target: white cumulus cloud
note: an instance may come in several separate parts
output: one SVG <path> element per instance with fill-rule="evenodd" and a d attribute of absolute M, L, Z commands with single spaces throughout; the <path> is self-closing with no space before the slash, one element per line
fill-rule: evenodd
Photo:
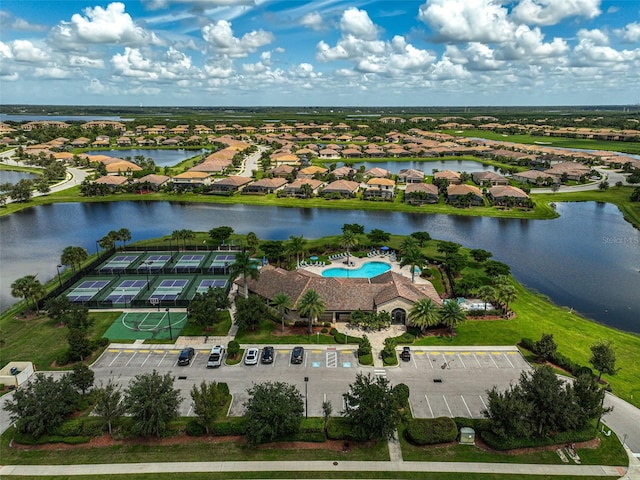
<path fill-rule="evenodd" d="M 321 30 L 325 27 L 323 19 L 320 13 L 316 12 L 311 12 L 301 17 L 300 24 L 311 29 L 316 31 Z"/>
<path fill-rule="evenodd" d="M 600 6 L 601 0 L 522 0 L 512 9 L 512 17 L 519 22 L 526 24 L 533 24 L 545 26 L 554 25 L 566 18 L 573 17 L 582 17 L 590 19 L 597 17 L 601 13 Z"/>
<path fill-rule="evenodd" d="M 624 28 L 614 30 L 614 33 L 625 41 L 632 43 L 640 42 L 640 23 L 636 22 L 627 24 Z"/>
<path fill-rule="evenodd" d="M 252 31 L 240 37 L 235 37 L 231 27 L 231 23 L 225 20 L 220 20 L 214 24 L 205 25 L 202 30 L 202 34 L 209 47 L 214 53 L 227 55 L 236 58 L 243 57 L 263 46 L 270 44 L 275 39 L 271 33 L 261 29 Z"/>

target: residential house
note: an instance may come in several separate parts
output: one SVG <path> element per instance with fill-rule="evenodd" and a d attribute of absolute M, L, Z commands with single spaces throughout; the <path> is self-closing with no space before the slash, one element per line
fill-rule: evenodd
<path fill-rule="evenodd" d="M 306 196 L 302 185 L 309 185 L 312 194 L 317 196 L 323 184 L 325 183 L 319 180 L 309 179 L 296 179 L 295 181 L 285 186 L 284 190 L 287 196 L 297 197 L 301 197 Z"/>
<path fill-rule="evenodd" d="M 127 184 L 130 180 L 124 176 L 120 176 L 106 175 L 95 180 L 95 184 L 106 185 L 112 192 L 117 190 L 121 186 Z"/>
<path fill-rule="evenodd" d="M 339 151 L 338 151 L 333 148 L 325 148 L 320 150 L 319 150 L 318 154 L 319 158 L 324 159 L 336 159 L 340 158 L 340 154 Z"/>
<path fill-rule="evenodd" d="M 211 184 L 207 190 L 210 193 L 232 195 L 237 192 L 241 192 L 245 186 L 253 180 L 249 177 L 234 176 L 230 176 L 218 180 Z"/>
<path fill-rule="evenodd" d="M 568 180 L 579 181 L 584 176 L 589 175 L 591 168 L 583 164 L 575 162 L 565 162 L 556 164 L 544 171 L 548 175 L 554 175 L 561 178 L 565 176 Z"/>
<path fill-rule="evenodd" d="M 425 178 L 425 174 L 421 170 L 411 169 L 402 169 L 398 172 L 397 177 L 397 181 L 400 183 L 404 183 L 408 184 L 413 183 L 423 183 Z"/>
<path fill-rule="evenodd" d="M 274 177 L 276 178 L 263 178 L 254 182 L 250 183 L 242 190 L 242 194 L 259 194 L 263 195 L 273 193 L 283 189 L 287 183 L 287 179 L 280 178 Z"/>
<path fill-rule="evenodd" d="M 268 173 L 275 177 L 282 178 L 287 178 L 295 171 L 295 167 L 287 164 L 283 164 L 271 169 L 266 173 Z"/>
<path fill-rule="evenodd" d="M 133 181 L 138 191 L 156 191 L 171 180 L 169 176 L 163 175 L 153 174 L 149 174 Z"/>
<path fill-rule="evenodd" d="M 423 183 L 407 183 L 404 193 L 404 202 L 414 205 L 421 205 L 425 203 L 437 203 L 439 200 L 439 193 L 436 185 Z"/>
<path fill-rule="evenodd" d="M 211 177 L 208 173 L 204 172 L 187 171 L 181 174 L 174 176 L 171 180 L 174 186 L 179 189 L 192 189 L 196 188 L 209 186 L 211 183 Z"/>
<path fill-rule="evenodd" d="M 450 185 L 457 185 L 461 183 L 461 173 L 449 170 L 444 170 L 440 171 L 434 173 L 433 178 L 434 181 L 439 180 L 447 180 Z"/>
<path fill-rule="evenodd" d="M 323 190 L 321 194 L 325 197 L 331 196 L 338 195 L 344 198 L 350 198 L 355 197 L 360 187 L 360 183 L 346 180 L 337 180 L 327 185 Z"/>
<path fill-rule="evenodd" d="M 490 171 L 483 171 L 479 172 L 474 172 L 471 174 L 473 181 L 477 184 L 481 186 L 487 186 L 508 185 L 508 180 L 504 177 L 494 172 Z"/>
<path fill-rule="evenodd" d="M 478 187 L 466 184 L 454 185 L 456 184 L 447 186 L 447 203 L 459 206 L 480 206 L 484 205 L 484 201 L 482 193 Z"/>
<path fill-rule="evenodd" d="M 364 172 L 364 176 L 367 178 L 375 177 L 380 178 L 390 178 L 392 173 L 388 170 L 380 167 L 372 167 Z"/>
<path fill-rule="evenodd" d="M 508 186 L 495 186 L 490 188 L 487 197 L 488 195 L 489 200 L 496 205 L 515 206 L 528 206 L 531 204 L 529 195 L 519 188 L 506 185 Z"/>
<path fill-rule="evenodd" d="M 363 194 L 363 198 L 366 199 L 380 198 L 386 200 L 392 200 L 395 196 L 395 183 L 392 179 L 386 178 L 381 178 L 373 177 L 366 184 L 365 190 Z"/>
<path fill-rule="evenodd" d="M 528 171 L 512 173 L 511 177 L 512 179 L 521 183 L 529 183 L 538 185 L 547 184 L 559 183 L 559 178 L 555 175 L 551 175 L 544 171 L 538 170 L 526 170 Z"/>
<path fill-rule="evenodd" d="M 353 178 L 357 172 L 355 169 L 347 165 L 337 168 L 331 172 L 336 179 L 342 179 L 349 178 L 353 179 Z"/>
<path fill-rule="evenodd" d="M 323 175 L 328 172 L 328 169 L 326 168 L 314 165 L 300 169 L 297 174 L 297 178 L 302 179 L 310 179 L 317 175 Z"/>

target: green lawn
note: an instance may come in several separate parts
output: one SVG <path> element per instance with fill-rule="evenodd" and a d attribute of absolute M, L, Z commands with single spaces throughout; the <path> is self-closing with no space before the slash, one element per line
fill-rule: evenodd
<path fill-rule="evenodd" d="M 602 141 L 598 140 L 578 139 L 529 135 L 525 134 L 505 135 L 498 133 L 481 130 L 466 130 L 461 133 L 458 131 L 446 130 L 442 132 L 457 136 L 472 137 L 526 144 L 534 144 L 538 142 L 547 146 L 563 148 L 577 148 L 591 150 L 604 150 L 636 154 L 640 153 L 640 142 Z"/>
<path fill-rule="evenodd" d="M 281 326 L 269 320 L 263 320 L 255 331 L 240 329 L 235 338 L 240 344 L 303 344 L 308 345 L 319 344 L 336 344 L 334 337 L 328 334 L 318 334 L 282 335 L 274 335 Z"/>
<path fill-rule="evenodd" d="M 48 317 L 41 315 L 34 318 L 26 318 L 5 313 L 0 320 L 0 338 L 2 338 L 2 348 L 0 348 L 0 365 L 4 365 L 10 361 L 32 361 L 40 371 L 52 369 L 56 356 L 67 349 L 67 331 L 65 327 L 54 324 Z M 119 317 L 120 312 L 97 312 L 89 314 L 95 320 L 89 332 L 90 338 L 101 338 L 106 329 Z"/>
<path fill-rule="evenodd" d="M 438 473 L 430 472 L 421 474 L 417 472 L 401 472 L 391 471 L 387 472 L 367 471 L 339 471 L 339 464 L 334 471 L 322 472 L 294 471 L 282 472 L 273 471 L 265 472 L 241 472 L 219 473 L 188 473 L 189 480 L 224 480 L 247 479 L 298 479 L 302 478 L 317 479 L 400 479 L 459 480 L 461 477 L 460 473 Z M 540 475 L 487 474 L 465 473 L 464 480 L 540 480 Z M 68 480 L 72 478 L 76 480 L 111 480 L 114 476 L 98 475 L 82 475 L 73 477 L 63 476 L 39 476 L 35 477 L 21 476 L 20 480 Z M 125 478 L 129 480 L 137 480 L 176 479 L 176 473 L 168 473 L 166 474 L 127 474 Z M 618 479 L 619 476 L 608 477 L 604 476 L 580 476 L 580 480 L 595 480 Z M 559 476 L 554 475 L 553 480 L 575 480 L 576 476 Z"/>

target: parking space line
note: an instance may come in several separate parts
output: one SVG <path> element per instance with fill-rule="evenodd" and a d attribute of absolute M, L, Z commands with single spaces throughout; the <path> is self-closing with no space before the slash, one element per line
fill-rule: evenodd
<path fill-rule="evenodd" d="M 374 369 L 374 376 L 386 377 L 386 370 L 384 369 Z"/>
<path fill-rule="evenodd" d="M 167 352 L 165 352 L 162 358 L 158 363 L 157 366 L 159 367 L 162 362 L 166 356 L 167 354 Z"/>
<path fill-rule="evenodd" d="M 481 394 L 480 396 L 479 394 L 479 397 L 482 403 L 485 410 L 487 409 L 486 403 L 484 401 Z"/>
<path fill-rule="evenodd" d="M 479 360 L 477 358 L 476 353 L 471 354 L 473 355 L 474 359 L 475 359 L 478 366 L 479 367 L 481 367 Z"/>
<path fill-rule="evenodd" d="M 109 367 L 113 365 L 113 364 L 118 358 L 121 354 L 123 352 L 119 351 L 118 350 L 118 354 L 116 356 L 109 365 Z"/>
<path fill-rule="evenodd" d="M 463 368 L 467 369 L 466 368 L 466 366 L 463 361 L 459 354 L 457 356 L 459 360 L 463 366 Z"/>
<path fill-rule="evenodd" d="M 137 353 L 137 352 L 134 351 L 132 356 L 131 357 L 127 362 L 125 366 L 129 366 L 129 364 L 135 357 Z"/>
<path fill-rule="evenodd" d="M 495 367 L 498 368 L 499 368 L 497 364 L 493 358 L 493 355 L 490 355 L 489 357 L 492 361 Z"/>
<path fill-rule="evenodd" d="M 151 352 L 150 351 L 147 355 L 147 356 L 143 362 L 141 366 L 142 368 L 151 356 Z"/>
<path fill-rule="evenodd" d="M 189 368 L 191 368 L 194 364 L 196 360 L 199 353 L 197 352 L 196 352 L 193 358 L 189 363 Z"/>
<path fill-rule="evenodd" d="M 472 415 L 470 410 L 463 396 L 464 395 L 460 395 L 461 398 L 469 414 L 469 417 L 472 418 L 473 418 L 473 415 Z"/>
<path fill-rule="evenodd" d="M 425 393 L 425 399 L 426 399 L 429 410 L 430 410 L 431 418 L 435 418 L 427 395 Z"/>
<path fill-rule="evenodd" d="M 446 399 L 446 396 L 444 395 L 442 395 L 444 401 L 446 406 L 449 411 L 451 419 L 452 417 L 453 419 L 453 415 L 451 410 Z"/>
<path fill-rule="evenodd" d="M 414 365 L 414 366 L 417 370 L 418 367 L 415 359 L 415 356 L 412 356 L 412 361 Z"/>
<path fill-rule="evenodd" d="M 154 350 L 153 353 L 158 354 L 166 354 L 166 351 L 164 350 Z"/>
<path fill-rule="evenodd" d="M 326 366 L 329 368 L 337 368 L 337 352 L 335 351 L 327 351 L 326 354 Z"/>
<path fill-rule="evenodd" d="M 516 368 L 515 367 L 513 364 L 506 355 L 503 354 L 503 355 L 511 366 L 512 368 Z"/>
<path fill-rule="evenodd" d="M 433 362 L 431 358 L 429 353 L 428 352 L 426 353 L 427 359 L 431 368 L 434 369 Z"/>
<path fill-rule="evenodd" d="M 186 416 L 188 417 L 190 414 L 193 408 L 193 401 L 190 405 L 189 409 Z"/>
<path fill-rule="evenodd" d="M 111 353 L 117 353 L 121 350 L 115 349 L 109 349 L 108 352 Z"/>

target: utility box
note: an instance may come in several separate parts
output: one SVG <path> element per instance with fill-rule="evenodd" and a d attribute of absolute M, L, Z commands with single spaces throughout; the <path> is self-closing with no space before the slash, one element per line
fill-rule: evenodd
<path fill-rule="evenodd" d="M 475 445 L 475 432 L 473 428 L 467 427 L 462 427 L 460 430 L 460 438 L 459 443 L 463 445 Z"/>

